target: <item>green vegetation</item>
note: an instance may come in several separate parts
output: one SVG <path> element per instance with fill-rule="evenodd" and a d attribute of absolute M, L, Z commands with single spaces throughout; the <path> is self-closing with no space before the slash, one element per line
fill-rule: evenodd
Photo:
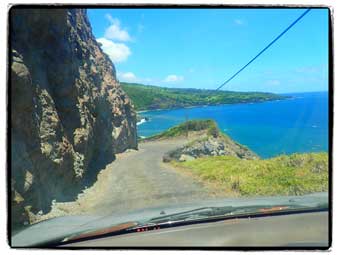
<path fill-rule="evenodd" d="M 215 136 L 219 134 L 219 130 L 215 121 L 211 120 L 191 120 L 186 122 L 185 122 L 171 128 L 159 134 L 146 138 L 145 140 L 154 140 L 161 139 L 172 138 L 180 136 L 183 136 L 187 134 L 187 132 L 195 131 L 199 131 L 206 130 L 208 135 L 212 135 Z"/>
<path fill-rule="evenodd" d="M 286 99 L 288 97 L 271 93 L 255 92 L 243 92 L 221 91 L 210 90 L 192 89 L 188 89 L 166 88 L 154 86 L 138 84 L 136 83 L 126 83 L 122 82 L 121 85 L 123 89 L 131 99 L 134 105 L 136 110 L 144 110 L 163 109 L 187 107 L 196 106 L 209 105 L 230 104 L 241 103 L 260 102 L 274 100 Z"/>
<path fill-rule="evenodd" d="M 173 162 L 171 163 L 183 171 L 188 171 L 201 180 L 211 182 L 217 185 L 227 192 L 235 193 L 239 195 L 249 196 L 264 195 L 300 195 L 315 192 L 328 191 L 328 153 L 313 153 L 284 155 L 268 159 L 245 160 L 229 156 L 218 156 L 201 158 L 185 162 Z"/>

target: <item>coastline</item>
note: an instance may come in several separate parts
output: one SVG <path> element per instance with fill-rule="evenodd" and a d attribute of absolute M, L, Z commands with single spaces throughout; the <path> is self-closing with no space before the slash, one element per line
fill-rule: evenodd
<path fill-rule="evenodd" d="M 151 121 L 148 117 L 144 117 L 142 113 L 158 112 L 163 111 L 168 111 L 185 109 L 200 108 L 218 106 L 224 106 L 237 105 L 256 104 L 264 103 L 269 102 L 275 102 L 287 100 L 293 100 L 298 98 L 294 96 L 288 96 L 288 95 L 284 98 L 280 99 L 266 100 L 252 102 L 248 102 L 230 103 L 225 104 L 197 105 L 183 107 L 165 108 L 161 108 L 149 110 L 146 110 L 136 111 L 137 117 L 137 121 L 136 125 L 139 126 L 147 122 Z"/>
<path fill-rule="evenodd" d="M 148 121 L 146 118 L 142 118 L 141 120 L 136 123 L 137 126 L 142 124 Z"/>
<path fill-rule="evenodd" d="M 229 103 L 221 104 L 207 104 L 201 105 L 185 106 L 179 107 L 165 108 L 161 108 L 145 110 L 136 111 L 137 114 L 139 114 L 156 111 L 166 111 L 170 110 L 187 109 L 204 107 L 217 106 L 237 105 L 243 104 L 241 105 L 250 104 L 257 104 L 269 102 L 275 102 L 277 101 L 292 100 L 297 98 L 293 96 L 289 96 L 289 97 L 282 99 L 265 100 L 261 101 L 247 102 Z"/>
<path fill-rule="evenodd" d="M 277 94 L 285 97 L 280 99 L 265 100 L 246 102 L 231 103 L 211 104 L 204 104 L 200 105 L 184 106 L 178 107 L 164 108 L 148 109 L 140 110 L 136 111 L 137 114 L 141 114 L 146 112 L 157 111 L 167 110 L 186 109 L 202 107 L 217 106 L 235 105 L 244 104 L 256 104 L 270 102 L 280 101 L 289 100 L 293 100 L 303 98 L 301 95 L 307 94 L 311 94 L 328 93 L 328 91 L 315 91 L 311 92 L 297 92 L 289 93 Z"/>
<path fill-rule="evenodd" d="M 321 113 L 328 110 L 327 96 L 324 92 L 312 94 L 310 93 L 289 94 L 290 98 L 286 98 L 279 100 L 274 100 L 256 103 L 254 102 L 234 104 L 204 105 L 177 108 L 157 109 L 139 112 L 139 119 L 146 117 L 150 118 L 150 123 L 146 122 L 138 126 L 138 134 L 147 137 L 165 130 L 184 121 L 187 113 L 191 119 L 208 119 L 214 116 L 215 111 L 217 115 L 215 120 L 224 134 L 225 132 L 235 140 L 245 144 L 264 158 L 282 153 L 313 152 L 328 151 L 327 129 L 328 117 Z M 284 135 L 289 137 L 295 137 L 298 131 L 299 137 L 289 139 L 283 139 Z M 313 118 L 305 117 L 312 111 L 319 114 L 312 114 Z M 301 125 L 296 126 L 297 120 Z M 301 115 L 304 120 L 302 124 L 301 120 Z M 222 113 L 226 111 L 225 118 Z M 259 144 L 259 140 L 264 141 Z M 318 110 L 314 109 L 316 106 Z"/>

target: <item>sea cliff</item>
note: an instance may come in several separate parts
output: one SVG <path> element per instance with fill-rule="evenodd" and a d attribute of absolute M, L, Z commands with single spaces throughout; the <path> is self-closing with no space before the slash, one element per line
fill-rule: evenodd
<path fill-rule="evenodd" d="M 11 113 L 11 131 L 10 135 L 11 153 L 11 164 L 10 175 L 11 181 L 12 225 L 19 226 L 26 222 L 34 221 L 35 215 L 49 212 L 52 201 L 67 201 L 77 196 L 84 186 L 93 183 L 100 168 L 114 159 L 114 155 L 129 148 L 137 149 L 136 114 L 129 98 L 121 88 L 116 76 L 115 68 L 108 56 L 104 54 L 92 33 L 90 24 L 85 10 L 75 9 L 20 9 L 12 8 L 10 12 L 10 85 L 9 89 Z"/>

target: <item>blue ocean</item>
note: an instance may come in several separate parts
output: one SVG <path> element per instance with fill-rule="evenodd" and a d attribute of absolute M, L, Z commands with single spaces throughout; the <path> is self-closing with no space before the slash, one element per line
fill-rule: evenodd
<path fill-rule="evenodd" d="M 164 110 L 150 111 L 139 113 L 143 117 L 148 117 L 149 121 L 143 123 L 138 126 L 138 135 L 147 137 L 163 131 L 188 119 L 214 119 L 218 124 L 219 128 L 233 139 L 251 149 L 261 157 L 266 158 L 282 154 L 288 154 L 306 152 L 313 152 L 328 151 L 328 92 L 312 92 L 310 93 L 305 93 L 287 94 L 293 97 L 285 100 L 273 101 L 260 103 L 225 105 L 189 108 L 169 110 Z"/>

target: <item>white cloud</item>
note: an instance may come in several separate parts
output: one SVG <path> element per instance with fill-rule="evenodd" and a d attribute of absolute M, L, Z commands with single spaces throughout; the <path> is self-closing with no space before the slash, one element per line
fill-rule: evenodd
<path fill-rule="evenodd" d="M 111 22 L 109 23 L 114 23 L 115 19 L 109 14 L 107 14 L 106 13 L 105 18 Z"/>
<path fill-rule="evenodd" d="M 273 86 L 277 86 L 281 84 L 282 83 L 278 80 L 268 80 L 267 83 L 268 85 Z"/>
<path fill-rule="evenodd" d="M 172 74 L 173 75 L 169 75 L 162 81 L 165 82 L 180 82 L 184 80 L 184 77 L 182 76 L 180 76 Z"/>
<path fill-rule="evenodd" d="M 105 30 L 105 34 L 104 37 L 108 39 L 122 41 L 130 41 L 131 39 L 130 35 L 129 34 L 126 29 L 122 29 L 120 25 L 120 21 L 116 18 L 113 18 L 110 14 L 106 14 L 105 17 L 110 21 L 111 25 Z"/>
<path fill-rule="evenodd" d="M 112 41 L 105 38 L 100 38 L 96 40 L 101 44 L 101 46 L 102 50 L 109 56 L 113 63 L 116 63 L 125 61 L 131 54 L 129 47 L 122 43 L 116 43 Z"/>
<path fill-rule="evenodd" d="M 146 84 L 154 83 L 155 81 L 154 79 L 150 78 L 146 78 L 138 77 L 132 72 L 117 72 L 118 79 L 121 81 L 130 82 L 136 82 Z"/>
<path fill-rule="evenodd" d="M 245 23 L 243 20 L 239 19 L 234 19 L 234 24 L 238 25 L 241 26 L 239 25 L 244 25 Z"/>
<path fill-rule="evenodd" d="M 138 80 L 135 74 L 131 72 L 122 73 L 118 72 L 118 76 L 119 80 L 130 82 L 136 82 Z"/>

